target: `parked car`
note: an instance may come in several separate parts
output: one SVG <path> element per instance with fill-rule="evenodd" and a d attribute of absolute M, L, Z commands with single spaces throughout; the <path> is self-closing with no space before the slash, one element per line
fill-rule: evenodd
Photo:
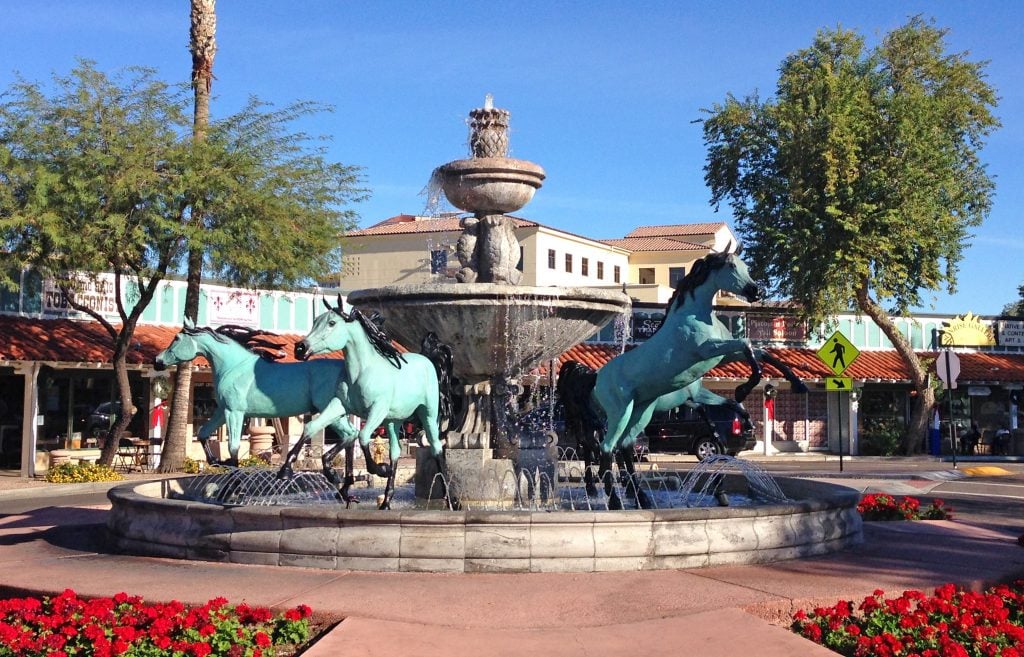
<path fill-rule="evenodd" d="M 99 403 L 86 419 L 85 436 L 98 436 L 106 433 L 111 425 L 115 422 L 121 411 L 121 405 L 120 401 Z"/>
<path fill-rule="evenodd" d="M 703 407 L 711 423 L 704 419 L 695 407 L 683 405 L 669 411 L 655 413 L 644 432 L 648 438 L 648 447 L 651 452 L 672 452 L 693 454 L 700 460 L 716 454 L 734 455 L 743 450 L 751 449 L 754 445 L 753 424 L 730 406 L 707 405 Z"/>

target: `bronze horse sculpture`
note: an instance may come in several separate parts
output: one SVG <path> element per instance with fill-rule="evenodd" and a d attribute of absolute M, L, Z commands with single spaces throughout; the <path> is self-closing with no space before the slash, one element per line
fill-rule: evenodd
<path fill-rule="evenodd" d="M 736 339 L 713 312 L 712 303 L 718 291 L 727 291 L 754 302 L 762 295 L 749 273 L 746 264 L 738 257 L 741 247 L 734 252 L 712 253 L 696 262 L 691 270 L 678 284 L 666 308 L 664 321 L 657 331 L 644 343 L 613 358 L 597 372 L 575 361 L 566 362 L 560 370 L 558 390 L 566 411 L 567 430 L 574 431 L 589 472 L 594 461 L 599 462 L 598 477 L 604 482 L 610 508 L 623 508 L 615 489 L 611 469 L 612 459 L 616 458 L 624 469 L 627 491 L 642 506 L 649 504 L 641 490 L 632 459 L 633 445 L 657 408 L 684 403 L 729 404 L 746 415 L 740 403 L 760 381 L 762 373 L 759 359 L 780 369 L 798 392 L 806 392 L 806 386 L 782 363 L 762 350 L 755 350 L 747 339 Z M 702 388 L 701 377 L 719 363 L 741 359 L 751 365 L 751 378 L 736 389 L 734 402 Z"/>

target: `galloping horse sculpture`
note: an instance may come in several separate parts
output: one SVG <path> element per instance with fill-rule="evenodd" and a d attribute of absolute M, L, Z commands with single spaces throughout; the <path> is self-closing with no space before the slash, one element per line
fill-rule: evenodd
<path fill-rule="evenodd" d="M 711 304 L 718 291 L 734 293 L 753 303 L 760 297 L 760 290 L 750 276 L 746 265 L 738 256 L 741 250 L 738 246 L 735 252 L 713 253 L 696 262 L 691 270 L 679 283 L 667 306 L 664 320 L 660 328 L 644 343 L 613 358 L 595 374 L 590 368 L 573 361 L 566 362 L 560 370 L 559 391 L 566 407 L 567 425 L 575 427 L 582 453 L 600 461 L 598 476 L 604 481 L 611 508 L 621 508 L 621 502 L 614 490 L 611 473 L 611 462 L 614 454 L 624 463 L 628 476 L 627 485 L 642 506 L 646 503 L 639 489 L 630 455 L 636 438 L 648 423 L 657 407 L 670 408 L 685 402 L 733 405 L 745 415 L 739 404 L 760 381 L 762 373 L 758 357 L 780 369 L 797 391 L 806 392 L 806 388 L 784 364 L 762 350 L 754 350 L 748 340 L 735 338 L 713 313 Z M 749 380 L 737 388 L 735 403 L 702 388 L 701 377 L 718 364 L 740 358 L 751 364 L 752 374 Z"/>
<path fill-rule="evenodd" d="M 450 382 L 452 360 L 450 348 L 439 343 L 431 333 L 424 341 L 424 350 L 428 355 L 398 352 L 386 334 L 370 318 L 355 309 L 346 314 L 339 296 L 337 306 L 317 317 L 308 335 L 295 345 L 295 357 L 303 361 L 312 355 L 341 350 L 345 353 L 346 370 L 344 385 L 346 410 L 365 419 L 358 435 L 369 470 L 375 474 L 389 477 L 380 509 L 390 508 L 397 465 L 401 450 L 397 429 L 400 423 L 415 414 L 423 428 L 430 448 L 438 463 L 439 472 L 444 472 L 440 422 L 451 417 Z M 373 463 L 369 443 L 372 432 L 383 423 L 389 438 L 390 465 Z"/>
<path fill-rule="evenodd" d="M 223 424 L 227 423 L 230 457 L 225 464 L 237 467 L 241 433 L 245 417 L 274 418 L 319 413 L 318 417 L 304 427 L 304 439 L 329 426 L 342 437 L 342 442 L 352 443 L 357 432 L 347 419 L 343 400 L 338 398 L 346 372 L 344 361 L 327 359 L 302 363 L 276 363 L 245 347 L 232 337 L 231 327 L 222 327 L 217 331 L 207 328 L 198 328 L 186 318 L 184 326 L 168 347 L 156 356 L 155 363 L 157 369 L 192 360 L 200 354 L 210 362 L 213 372 L 216 407 L 211 417 L 197 432 L 208 462 L 212 465 L 222 464 L 214 456 L 208 444 L 209 437 Z M 323 463 L 324 473 L 335 485 L 341 482 L 330 464 L 331 460 L 325 453 Z M 347 484 L 340 494 L 347 499 Z"/>

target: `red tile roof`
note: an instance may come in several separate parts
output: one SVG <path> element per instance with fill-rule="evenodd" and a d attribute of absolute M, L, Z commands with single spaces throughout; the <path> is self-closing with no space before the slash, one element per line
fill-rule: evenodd
<path fill-rule="evenodd" d="M 109 335 L 98 322 L 63 319 L 37 319 L 9 316 L 0 316 L 0 360 L 17 361 L 47 361 L 52 362 L 110 364 L 113 357 L 113 343 Z M 153 362 L 157 354 L 169 345 L 180 329 L 174 327 L 151 325 L 138 325 L 133 336 L 133 346 L 126 357 L 129 364 L 145 364 Z M 296 335 L 279 335 L 279 341 L 284 345 L 285 358 L 278 362 L 295 362 L 292 346 L 304 336 Z M 197 365 L 206 366 L 205 359 L 200 357 L 195 360 Z"/>
<path fill-rule="evenodd" d="M 52 362 L 110 364 L 112 359 L 112 341 L 98 322 L 61 319 L 35 319 L 0 315 L 0 361 L 47 361 Z M 960 384 L 1024 382 L 1024 354 L 999 354 L 983 352 L 958 352 L 961 365 Z M 899 354 L 891 350 L 863 350 L 842 376 L 863 380 L 895 382 L 910 380 Z M 128 355 L 129 364 L 151 364 L 156 355 L 170 344 L 179 329 L 167 326 L 139 325 L 133 337 L 133 346 Z M 821 379 L 833 376 L 833 372 L 822 363 L 813 349 L 772 347 L 765 350 L 787 365 L 802 379 Z M 559 357 L 559 365 L 569 360 L 577 360 L 597 370 L 620 352 L 619 347 L 608 344 L 582 343 L 573 347 Z M 706 376 L 710 378 L 747 379 L 750 368 L 744 363 L 727 363 L 713 368 Z M 278 362 L 294 362 L 293 347 L 303 336 L 292 334 L 278 335 L 286 357 Z M 773 367 L 765 364 L 764 376 L 778 379 L 783 375 Z M 196 365 L 207 366 L 203 358 L 197 358 Z M 936 354 L 921 351 L 920 355 L 933 358 Z M 341 358 L 340 351 L 330 357 Z"/>
<path fill-rule="evenodd" d="M 708 246 L 685 241 L 663 237 L 634 237 L 628 238 L 599 240 L 605 244 L 633 251 L 708 251 Z"/>
<path fill-rule="evenodd" d="M 654 237 L 688 236 L 697 235 L 712 235 L 726 224 L 723 222 L 711 222 L 709 223 L 698 223 L 652 226 L 642 226 L 635 229 L 626 235 L 627 238 Z"/>
<path fill-rule="evenodd" d="M 367 228 L 351 231 L 346 235 L 355 237 L 443 232 L 461 232 L 460 217 L 453 215 L 447 215 L 439 217 L 418 217 L 411 215 L 398 215 Z M 517 228 L 539 226 L 536 222 L 516 217 L 512 217 Z"/>
<path fill-rule="evenodd" d="M 976 352 L 959 353 L 961 364 L 960 383 L 989 383 L 1024 382 L 1024 354 L 996 354 Z M 909 374 L 897 352 L 890 350 L 864 350 L 842 375 L 861 380 L 871 380 L 892 382 L 909 381 Z M 769 348 L 765 350 L 788 366 L 802 379 L 821 379 L 835 375 L 817 356 L 815 350 L 806 348 Z M 620 352 L 613 345 L 585 343 L 573 347 L 559 358 L 559 365 L 568 360 L 576 360 L 597 370 Z M 737 379 L 746 379 L 751 371 L 746 363 L 726 363 L 713 368 L 706 376 L 710 378 Z M 764 367 L 764 377 L 782 378 L 781 372 L 767 363 Z M 935 353 L 921 353 L 922 357 L 934 357 Z"/>

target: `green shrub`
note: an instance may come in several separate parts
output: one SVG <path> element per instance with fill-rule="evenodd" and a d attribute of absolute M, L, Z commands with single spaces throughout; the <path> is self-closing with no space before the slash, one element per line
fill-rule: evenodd
<path fill-rule="evenodd" d="M 75 465 L 69 462 L 57 465 L 48 469 L 45 480 L 52 483 L 79 483 L 113 481 L 119 481 L 124 479 L 121 475 L 108 466 L 87 462 L 81 462 Z"/>
<path fill-rule="evenodd" d="M 890 456 L 901 454 L 902 423 L 898 420 L 886 418 L 874 418 L 865 420 L 860 437 L 860 451 L 861 455 Z"/>

